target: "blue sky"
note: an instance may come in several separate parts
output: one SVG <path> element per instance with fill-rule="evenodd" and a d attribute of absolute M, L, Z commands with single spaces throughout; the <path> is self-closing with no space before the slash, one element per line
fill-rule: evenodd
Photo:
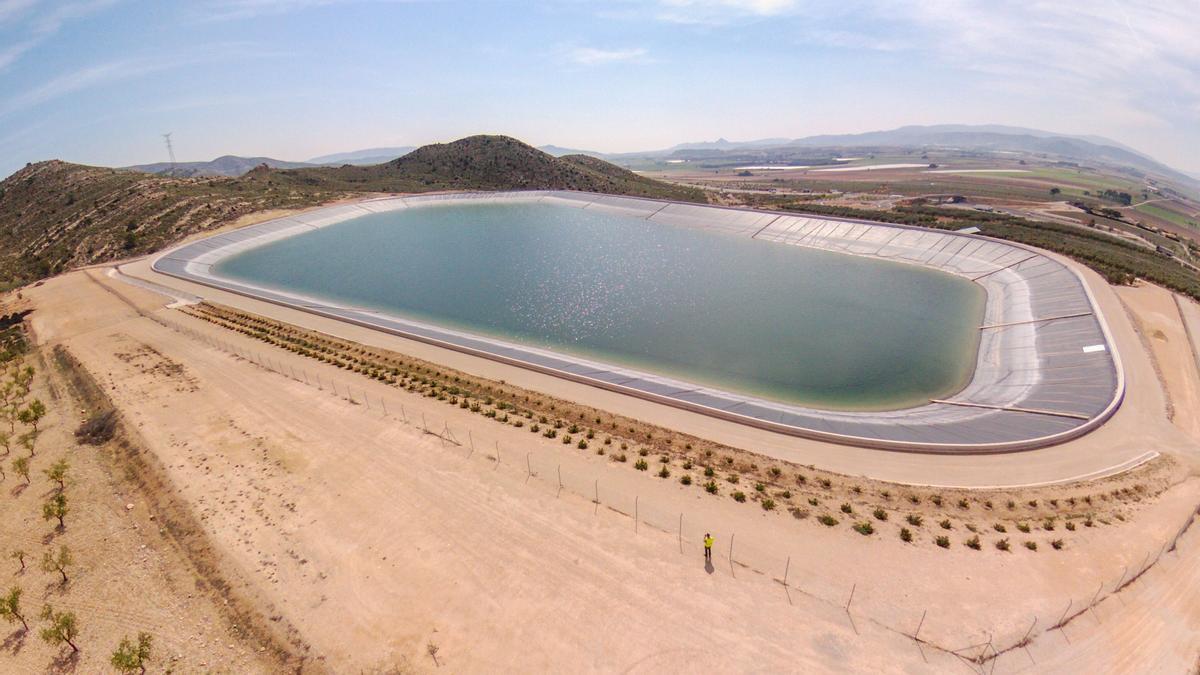
<path fill-rule="evenodd" d="M 720 137 L 739 140 L 867 131 L 909 124 L 999 123 L 1111 137 L 1181 169 L 1200 174 L 1200 3 L 1195 0 L 1053 2 L 1042 0 L 915 0 L 911 2 L 807 2 L 800 0 L 553 0 L 529 1 L 211 0 L 138 2 L 134 0 L 0 0 L 0 176 L 31 162 L 51 158 L 113 166 L 166 160 L 161 133 L 172 132 L 179 160 L 206 160 L 222 154 L 261 155 L 293 160 L 368 147 L 424 144 L 479 133 L 506 133 L 530 142 L 607 151 L 643 150 Z"/>

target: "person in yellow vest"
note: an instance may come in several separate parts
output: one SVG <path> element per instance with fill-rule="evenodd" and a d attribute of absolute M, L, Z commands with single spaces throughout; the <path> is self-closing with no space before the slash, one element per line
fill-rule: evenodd
<path fill-rule="evenodd" d="M 706 533 L 704 538 L 705 560 L 711 563 L 712 557 L 712 548 L 714 540 L 710 533 Z"/>

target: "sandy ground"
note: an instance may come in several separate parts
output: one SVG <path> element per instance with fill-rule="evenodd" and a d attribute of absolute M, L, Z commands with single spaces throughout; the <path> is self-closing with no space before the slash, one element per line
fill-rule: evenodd
<path fill-rule="evenodd" d="M 1166 550 L 1200 502 L 1200 478 L 1186 476 L 1196 445 L 1163 418 L 1164 399 L 1151 369 L 1131 373 L 1136 403 L 1115 418 L 1106 444 L 1160 449 L 1178 457 L 1177 486 L 1137 507 L 1127 522 L 1074 533 L 1066 551 L 977 551 L 902 544 L 891 522 L 872 538 L 718 500 L 511 427 L 277 350 L 163 307 L 165 299 L 93 272 L 57 278 L 27 292 L 39 309 L 30 317 L 42 342 L 67 346 L 99 381 L 168 472 L 181 498 L 201 517 L 205 533 L 258 603 L 265 621 L 295 626 L 295 648 L 309 668 L 351 671 L 401 666 L 416 670 L 489 671 L 664 671 L 721 670 L 926 672 L 971 667 L 946 649 L 973 656 L 990 639 L 1002 649 L 1020 640 L 1036 616 L 1029 650 L 1006 651 L 995 663 L 997 670 L 1179 672 L 1192 666 L 1200 649 L 1199 527 L 1189 530 L 1173 553 Z M 716 561 L 706 570 L 698 542 L 706 529 L 718 537 Z M 251 356 L 298 377 L 284 377 L 235 354 Z M 420 417 L 430 429 L 450 429 L 454 442 L 423 432 Z M 922 651 L 909 637 L 925 613 Z M 1048 627 L 1092 603 L 1059 632 Z M 1118 592 L 1116 587 L 1145 566 L 1150 570 Z M 327 390 L 335 378 L 342 388 L 339 397 Z M 931 538 L 934 526 L 926 523 L 918 536 Z M 1071 447 L 1075 454 L 1104 445 Z"/>
<path fill-rule="evenodd" d="M 1188 320 L 1194 322 L 1198 307 L 1194 301 L 1176 295 L 1160 287 L 1144 283 L 1135 286 L 1116 289 L 1134 322 L 1143 341 L 1152 355 L 1157 373 L 1164 383 L 1171 418 L 1175 425 L 1200 443 L 1200 415 L 1194 411 L 1200 411 L 1200 380 L 1197 376 L 1196 352 L 1190 340 L 1184 314 L 1188 314 Z"/>
<path fill-rule="evenodd" d="M 11 459 L 26 452 L 15 448 L 11 457 L 0 457 L 8 476 L 0 485 L 0 589 L 22 588 L 21 604 L 31 629 L 27 634 L 19 624 L 0 623 L 0 671 L 8 673 L 37 673 L 50 671 L 109 672 L 108 658 L 123 637 L 146 631 L 154 637 L 151 665 L 155 671 L 202 672 L 266 672 L 275 666 L 258 652 L 258 646 L 237 637 L 209 594 L 198 590 L 190 566 L 160 533 L 160 521 L 153 520 L 134 486 L 123 479 L 122 472 L 105 450 L 77 444 L 72 433 L 83 418 L 84 403 L 74 399 L 59 373 L 32 355 L 29 362 L 39 368 L 33 394 L 48 404 L 49 414 L 42 424 L 27 487 L 11 468 Z M 80 653 L 73 656 L 68 648 L 52 647 L 40 639 L 38 613 L 47 602 L 60 611 L 72 611 L 78 616 Z M 41 518 L 41 505 L 52 493 L 52 484 L 42 472 L 60 459 L 70 462 L 66 491 L 69 510 L 62 532 Z M 75 560 L 64 585 L 57 572 L 44 572 L 39 565 L 44 551 L 56 551 L 67 545 Z M 18 549 L 27 553 L 24 572 L 10 554 Z"/>

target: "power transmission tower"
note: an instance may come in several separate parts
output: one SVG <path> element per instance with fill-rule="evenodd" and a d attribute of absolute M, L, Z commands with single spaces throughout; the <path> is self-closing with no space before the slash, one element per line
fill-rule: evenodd
<path fill-rule="evenodd" d="M 171 138 L 172 132 L 162 134 L 168 151 L 171 165 L 170 172 L 174 175 L 176 167 L 176 158 L 173 149 Z"/>

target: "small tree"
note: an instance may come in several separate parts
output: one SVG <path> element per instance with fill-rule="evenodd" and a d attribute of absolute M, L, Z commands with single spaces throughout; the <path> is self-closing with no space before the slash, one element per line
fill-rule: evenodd
<path fill-rule="evenodd" d="M 63 545 L 56 556 L 49 551 L 45 552 L 41 565 L 42 571 L 51 572 L 57 571 L 62 577 L 62 583 L 65 584 L 69 581 L 65 570 L 69 567 L 73 565 L 73 556 L 67 547 Z"/>
<path fill-rule="evenodd" d="M 26 554 L 22 549 L 17 549 L 10 554 L 10 558 L 14 559 L 18 561 L 20 565 L 20 572 L 24 572 L 26 568 L 25 558 Z"/>
<path fill-rule="evenodd" d="M 51 496 L 47 502 L 43 504 L 43 520 L 58 519 L 58 529 L 65 529 L 64 517 L 68 512 L 67 500 L 65 494 L 60 491 Z"/>
<path fill-rule="evenodd" d="M 0 597 L 0 616 L 10 623 L 19 621 L 27 632 L 29 628 L 27 622 L 20 609 L 20 599 L 23 591 L 18 587 L 13 586 L 6 595 Z"/>
<path fill-rule="evenodd" d="M 0 431 L 0 447 L 4 448 L 4 456 L 10 455 L 11 451 L 12 437 L 10 433 L 2 431 Z"/>
<path fill-rule="evenodd" d="M 117 649 L 110 658 L 110 662 L 114 668 L 123 673 L 131 673 L 136 672 L 145 673 L 146 663 L 149 659 L 152 643 L 152 636 L 144 632 L 139 632 L 136 644 L 127 637 L 122 639 Z"/>
<path fill-rule="evenodd" d="M 41 419 L 43 419 L 47 411 L 45 405 L 38 399 L 34 399 L 28 406 L 21 410 L 18 414 L 19 421 L 31 427 L 35 433 L 38 429 L 38 425 Z"/>
<path fill-rule="evenodd" d="M 29 453 L 29 457 L 35 456 L 35 446 L 38 435 L 38 432 L 32 430 L 21 435 L 18 439 L 19 444 Z"/>
<path fill-rule="evenodd" d="M 48 479 L 58 484 L 58 489 L 61 491 L 65 490 L 65 483 L 67 472 L 70 466 L 65 460 L 60 460 L 44 471 Z"/>
<path fill-rule="evenodd" d="M 41 618 L 49 624 L 40 631 L 41 638 L 50 644 L 56 646 L 65 643 L 70 646 L 73 652 L 78 652 L 78 648 L 74 641 L 78 634 L 76 618 L 73 612 L 55 612 L 48 603 L 42 610 Z"/>
<path fill-rule="evenodd" d="M 30 485 L 29 470 L 29 457 L 18 457 L 12 462 L 13 469 L 16 473 L 24 478 L 26 485 Z"/>

